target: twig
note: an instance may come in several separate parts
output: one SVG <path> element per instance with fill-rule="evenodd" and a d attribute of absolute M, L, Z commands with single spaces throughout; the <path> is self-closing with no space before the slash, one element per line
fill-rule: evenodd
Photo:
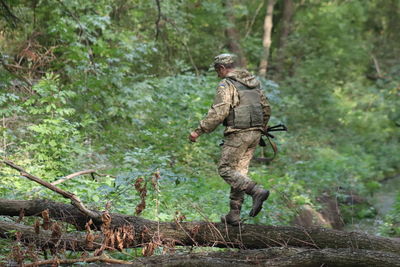
<path fill-rule="evenodd" d="M 20 79 L 24 82 L 30 87 L 34 86 L 33 85 L 33 83 L 31 81 L 24 77 L 12 71 L 13 70 L 9 68 L 9 64 L 6 63 L 2 54 L 0 52 L 0 62 L 4 69 L 8 71 L 11 74 L 16 77 Z"/>
<path fill-rule="evenodd" d="M 373 55 L 371 55 L 371 56 L 373 60 L 376 71 L 378 75 L 378 78 L 382 78 L 382 73 L 378 62 L 375 56 Z"/>
<path fill-rule="evenodd" d="M 56 185 L 68 180 L 72 179 L 73 178 L 78 176 L 87 174 L 91 174 L 93 178 L 94 174 L 95 174 L 99 176 L 105 176 L 116 177 L 107 174 L 103 174 L 97 173 L 98 172 L 94 169 L 88 169 L 90 170 L 85 170 L 70 174 L 58 180 L 51 183 L 52 185 Z"/>
<path fill-rule="evenodd" d="M 17 22 L 21 22 L 21 18 L 20 20 L 16 15 L 15 16 L 12 12 L 10 8 L 5 2 L 6 1 L 1 0 L 0 2 L 3 10 L 5 11 L 4 14 L 5 12 L 4 16 L 7 18 L 7 16 L 12 19 L 7 19 L 5 20 L 8 21 L 12 23 L 13 27 L 16 27 L 17 23 Z"/>
<path fill-rule="evenodd" d="M 51 183 L 52 185 L 56 185 L 68 180 L 69 180 L 73 178 L 81 175 L 88 174 L 96 173 L 96 170 L 92 169 L 88 170 L 85 170 L 74 173 L 73 173 L 62 178 L 58 180 Z"/>
<path fill-rule="evenodd" d="M 264 4 L 264 1 L 261 1 L 260 5 L 257 8 L 255 13 L 249 26 L 245 35 L 244 39 L 248 39 L 247 38 L 250 33 L 252 29 L 253 23 L 254 25 L 255 20 Z"/>
<path fill-rule="evenodd" d="M 98 262 L 98 261 L 107 263 L 116 264 L 132 265 L 133 263 L 131 262 L 109 258 L 103 255 L 104 256 L 91 257 L 87 258 L 75 259 L 57 259 L 45 260 L 36 262 L 29 264 L 24 264 L 23 267 L 33 267 L 43 265 L 52 265 L 56 264 L 57 266 L 60 264 L 71 264 L 81 262 L 89 263 L 92 262 Z"/>
<path fill-rule="evenodd" d="M 58 188 L 50 183 L 47 182 L 26 172 L 24 169 L 16 165 L 12 162 L 11 161 L 3 160 L 3 163 L 10 167 L 19 171 L 21 175 L 48 188 L 49 189 L 61 195 L 66 198 L 69 198 L 74 206 L 78 208 L 81 212 L 95 220 L 101 220 L 101 214 L 97 212 L 92 211 L 86 208 L 80 199 L 75 195 L 71 193 Z"/>

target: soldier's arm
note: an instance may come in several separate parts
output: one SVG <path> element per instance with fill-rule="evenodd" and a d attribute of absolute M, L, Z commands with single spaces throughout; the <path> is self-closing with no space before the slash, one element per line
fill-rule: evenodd
<path fill-rule="evenodd" d="M 199 136 L 204 133 L 209 133 L 213 131 L 218 125 L 222 123 L 229 113 L 230 107 L 232 104 L 232 98 L 231 91 L 227 82 L 223 79 L 218 86 L 216 94 L 214 100 L 213 105 L 212 105 L 204 119 L 200 121 L 199 127 L 195 131 Z"/>

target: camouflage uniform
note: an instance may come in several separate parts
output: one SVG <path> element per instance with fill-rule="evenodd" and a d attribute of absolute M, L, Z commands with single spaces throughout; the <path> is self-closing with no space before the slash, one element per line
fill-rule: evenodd
<path fill-rule="evenodd" d="M 264 94 L 260 90 L 260 96 L 263 113 L 263 126 L 247 128 L 248 129 L 238 129 L 232 126 L 227 126 L 224 132 L 224 142 L 221 153 L 221 157 L 218 166 L 218 170 L 221 177 L 231 186 L 230 201 L 231 209 L 240 209 L 244 198 L 245 191 L 250 185 L 255 184 L 247 175 L 249 164 L 261 136 L 261 131 L 267 126 L 271 111 L 268 101 Z M 213 104 L 209 110 L 205 118 L 200 122 L 199 126 L 195 131 L 199 136 L 204 133 L 210 133 L 227 118 L 231 109 L 235 108 L 239 103 L 239 94 L 235 86 L 229 78 L 233 79 L 240 82 L 250 88 L 259 87 L 259 82 L 255 77 L 246 70 L 240 69 L 235 69 L 229 72 L 225 78 L 219 82 Z"/>

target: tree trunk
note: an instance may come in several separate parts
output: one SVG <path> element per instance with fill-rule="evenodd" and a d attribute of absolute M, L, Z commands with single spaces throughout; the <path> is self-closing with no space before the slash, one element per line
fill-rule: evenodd
<path fill-rule="evenodd" d="M 244 67 L 246 67 L 247 63 L 247 60 L 239 42 L 240 38 L 240 35 L 235 25 L 235 19 L 233 9 L 234 11 L 234 5 L 233 0 L 228 0 L 226 1 L 227 13 L 227 17 L 229 24 L 228 28 L 226 29 L 226 33 L 228 41 L 228 47 L 230 51 L 238 56 L 238 62 L 239 66 Z"/>
<path fill-rule="evenodd" d="M 24 225 L 10 222 L 0 221 L 0 236 L 3 238 L 10 238 L 14 236 L 9 232 L 16 231 L 20 233 L 20 240 L 27 244 L 33 244 L 37 247 L 46 249 L 47 248 L 52 248 L 57 247 L 64 248 L 68 250 L 77 251 L 84 251 L 93 250 L 100 247 L 102 240 L 98 235 L 94 247 L 87 244 L 84 233 L 79 232 L 72 234 L 68 233 L 64 233 L 60 236 L 55 236 L 52 230 L 45 230 L 41 229 L 38 231 L 34 229 L 34 227 Z"/>
<path fill-rule="evenodd" d="M 197 266 L 201 267 L 206 266 L 225 266 L 229 267 L 234 266 L 260 266 L 281 267 L 300 266 L 304 267 L 337 266 L 400 266 L 400 256 L 397 254 L 387 253 L 365 250 L 337 249 L 339 250 L 329 249 L 324 249 L 320 250 L 312 249 L 286 248 L 270 248 L 259 250 L 249 250 L 233 252 L 229 251 L 224 252 L 204 253 L 196 253 L 188 254 L 156 256 L 140 259 L 140 261 L 132 264 L 136 266 Z"/>
<path fill-rule="evenodd" d="M 284 64 L 284 55 L 287 42 L 287 39 L 291 30 L 291 23 L 295 8 L 294 5 L 293 0 L 284 0 L 283 7 L 282 25 L 281 28 L 279 41 L 277 54 L 277 71 L 279 75 L 283 70 Z"/>
<path fill-rule="evenodd" d="M 276 0 L 269 0 L 268 2 L 266 14 L 264 22 L 264 26 L 263 47 L 263 52 L 260 63 L 259 70 L 259 75 L 263 77 L 265 77 L 267 72 L 268 63 L 270 52 L 270 48 L 272 41 L 271 36 L 273 24 L 273 13 L 274 7 Z"/>
<path fill-rule="evenodd" d="M 134 238 L 125 246 L 142 246 L 148 243 L 167 244 L 172 243 L 187 246 L 206 246 L 253 249 L 281 246 L 305 247 L 322 249 L 327 248 L 347 248 L 362 249 L 396 253 L 400 252 L 400 241 L 388 238 L 378 237 L 355 232 L 347 232 L 321 228 L 305 228 L 285 226 L 271 226 L 243 224 L 240 228 L 225 225 L 220 223 L 202 222 L 159 222 L 147 220 L 137 217 L 118 214 L 110 214 L 111 218 L 110 228 L 117 232 L 120 227 L 129 226 L 133 232 Z M 19 216 L 23 207 L 25 216 L 31 215 L 38 216 L 44 210 L 48 209 L 51 219 L 66 221 L 81 227 L 89 218 L 71 205 L 42 200 L 28 201 L 0 200 L 0 215 Z M 100 229 L 102 223 L 94 222 L 94 226 Z"/>
<path fill-rule="evenodd" d="M 313 266 L 317 267 L 325 265 L 332 266 L 400 266 L 400 255 L 395 253 L 391 253 L 379 251 L 365 250 L 356 248 L 344 249 L 312 249 L 306 248 L 275 247 L 265 249 L 251 250 L 231 251 L 212 253 L 178 254 L 141 258 L 131 264 L 135 266 L 215 266 L 248 266 L 252 265 L 275 266 Z M 50 248 L 58 248 L 76 251 L 90 251 L 102 249 L 105 239 L 97 234 L 90 244 L 86 240 L 88 239 L 82 234 L 63 234 L 55 237 L 54 231 L 44 231 L 36 232 L 32 227 L 6 222 L 0 222 L 0 235 L 4 237 L 10 230 L 16 230 L 21 233 L 20 240 L 30 244 L 34 244 L 38 247 L 43 249 Z M 64 260 L 54 259 L 59 263 L 74 263 L 70 260 L 62 261 Z M 88 262 L 93 260 L 83 258 L 77 261 L 84 261 Z M 48 261 L 44 261 L 43 264 L 50 264 L 52 260 Z M 169 244 L 159 244 L 168 248 Z M 114 248 L 106 244 L 109 249 Z"/>

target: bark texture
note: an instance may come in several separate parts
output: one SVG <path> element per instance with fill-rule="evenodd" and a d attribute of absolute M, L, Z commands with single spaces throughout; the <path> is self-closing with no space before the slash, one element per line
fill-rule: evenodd
<path fill-rule="evenodd" d="M 137 217 L 118 214 L 110 214 L 111 222 L 109 227 L 113 229 L 129 226 L 133 231 L 134 237 L 126 246 L 140 246 L 149 242 L 161 245 L 173 243 L 177 245 L 192 246 L 206 246 L 251 249 L 257 249 L 271 247 L 285 247 L 289 246 L 315 248 L 319 249 L 330 248 L 335 249 L 342 248 L 361 249 L 395 253 L 400 253 L 400 242 L 394 239 L 378 237 L 355 232 L 347 232 L 316 227 L 310 228 L 283 226 L 272 226 L 244 224 L 239 227 L 233 227 L 219 223 L 203 222 L 159 222 L 147 220 Z M 28 201 L 0 200 L 0 215 L 19 216 L 23 208 L 25 216 L 34 215 L 40 215 L 42 211 L 48 209 L 51 219 L 65 221 L 76 225 L 82 229 L 89 218 L 71 205 L 42 200 Z M 93 226 L 100 229 L 102 223 L 94 222 Z"/>
<path fill-rule="evenodd" d="M 268 62 L 270 53 L 270 49 L 272 41 L 271 34 L 272 34 L 273 20 L 273 14 L 274 6 L 276 2 L 276 0 L 269 0 L 267 6 L 266 15 L 264 21 L 264 25 L 263 46 L 263 52 L 260 63 L 259 70 L 259 75 L 263 77 L 265 77 L 267 72 Z"/>
<path fill-rule="evenodd" d="M 224 266 L 228 267 L 235 266 L 255 266 L 288 267 L 296 267 L 300 266 L 304 267 L 337 266 L 400 266 L 400 256 L 396 254 L 378 252 L 369 250 L 333 249 L 325 249 L 319 250 L 313 249 L 285 248 L 267 248 L 269 249 L 238 251 L 236 252 L 199 253 L 165 256 L 155 256 L 141 259 L 132 263 L 135 266 L 199 266 Z"/>

